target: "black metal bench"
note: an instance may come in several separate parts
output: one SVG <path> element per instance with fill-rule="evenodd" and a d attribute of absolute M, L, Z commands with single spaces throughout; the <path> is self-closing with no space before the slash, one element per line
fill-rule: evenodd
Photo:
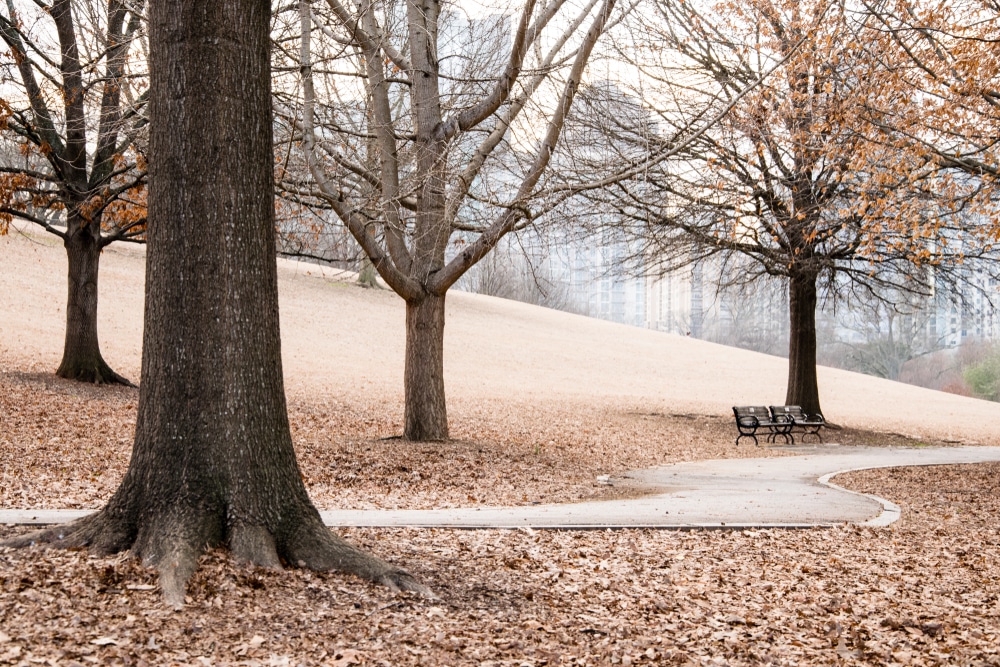
<path fill-rule="evenodd" d="M 753 439 L 754 443 L 759 446 L 757 435 L 767 433 L 767 442 L 774 442 L 778 436 L 782 436 L 787 443 L 790 439 L 794 442 L 791 431 L 794 425 L 789 417 L 782 415 L 775 417 L 767 407 L 761 406 L 734 406 L 733 409 L 739 434 L 735 443 L 739 445 L 740 440 L 745 437 Z"/>
<path fill-rule="evenodd" d="M 815 435 L 819 442 L 823 442 L 820 430 L 826 426 L 825 418 L 820 414 L 810 415 L 804 412 L 801 406 L 770 406 L 770 411 L 773 419 L 779 418 L 792 421 L 788 434 L 794 445 L 794 432 L 801 432 L 803 443 L 808 435 Z"/>

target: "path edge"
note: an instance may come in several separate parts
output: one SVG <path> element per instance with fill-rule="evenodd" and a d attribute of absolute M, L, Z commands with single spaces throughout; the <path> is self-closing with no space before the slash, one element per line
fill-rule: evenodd
<path fill-rule="evenodd" d="M 845 488 L 830 481 L 835 476 L 852 472 L 881 469 L 896 467 L 927 467 L 940 464 L 926 464 L 922 466 L 866 466 L 841 470 L 829 473 L 818 478 L 818 483 L 827 487 L 847 493 L 871 499 L 878 503 L 882 508 L 880 513 L 874 517 L 854 524 L 860 526 L 880 528 L 889 526 L 901 518 L 901 507 L 889 500 L 873 494 L 864 493 Z"/>

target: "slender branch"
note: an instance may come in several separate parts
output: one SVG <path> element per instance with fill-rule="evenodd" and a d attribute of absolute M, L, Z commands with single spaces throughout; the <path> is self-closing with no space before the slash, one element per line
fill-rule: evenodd
<path fill-rule="evenodd" d="M 310 57 L 309 36 L 311 29 L 311 13 L 308 7 L 308 0 L 300 0 L 300 13 L 302 41 L 301 52 L 303 96 L 303 117 L 302 121 L 304 152 L 310 172 L 319 189 L 319 196 L 326 201 L 343 222 L 370 259 L 378 272 L 389 286 L 404 298 L 414 298 L 420 294 L 420 287 L 406 275 L 400 271 L 372 234 L 368 233 L 369 221 L 350 208 L 343 194 L 330 183 L 315 157 L 315 133 L 313 123 L 315 97 L 311 72 L 309 67 Z"/>
<path fill-rule="evenodd" d="M 371 33 L 360 27 L 360 21 L 338 0 L 326 0 L 331 9 L 341 22 L 344 27 L 352 34 L 355 41 L 360 44 L 367 43 L 372 44 L 385 53 L 400 70 L 407 71 L 412 71 L 413 67 L 409 60 L 400 52 L 392 46 L 388 39 L 383 36 L 374 24 L 370 25 Z M 366 14 L 374 10 L 373 6 L 369 3 Z"/>
<path fill-rule="evenodd" d="M 5 206 L 0 208 L 0 214 L 10 215 L 40 226 L 48 232 L 53 234 L 63 239 L 67 238 L 65 231 L 53 226 L 47 220 L 32 215 L 24 211 L 14 208 Z"/>
<path fill-rule="evenodd" d="M 537 37 L 537 30 L 529 30 L 536 0 L 527 0 L 514 39 L 508 64 L 491 93 L 478 104 L 454 116 L 440 125 L 436 132 L 436 139 L 447 140 L 460 131 L 465 131 L 475 126 L 494 113 L 509 96 L 514 84 L 518 78 L 529 46 Z"/>
<path fill-rule="evenodd" d="M 3 19 L 0 23 L 0 37 L 10 46 L 24 86 L 32 112 L 36 120 L 35 125 L 38 129 L 38 136 L 42 144 L 47 145 L 56 156 L 61 155 L 64 149 L 64 145 L 55 128 L 50 112 L 46 104 L 40 87 L 35 77 L 34 69 L 28 57 L 22 40 L 9 21 Z M 8 10 L 11 16 L 16 14 L 11 0 L 7 0 Z M 57 171 L 61 171 L 58 164 L 52 163 Z"/>
<path fill-rule="evenodd" d="M 65 125 L 65 149 L 61 157 L 66 169 L 64 174 L 67 187 L 86 187 L 87 153 L 87 143 L 84 101 L 84 89 L 72 8 L 70 0 L 54 0 L 51 13 L 59 40 L 62 56 L 60 67 Z"/>
<path fill-rule="evenodd" d="M 476 241 L 455 257 L 440 271 L 434 275 L 427 288 L 434 293 L 442 294 L 470 268 L 489 252 L 514 226 L 526 212 L 525 204 L 549 163 L 554 152 L 565 121 L 577 92 L 588 60 L 613 10 L 616 0 L 604 0 L 590 28 L 584 37 L 558 103 L 549 121 L 546 132 L 532 165 L 519 187 L 514 202 Z"/>
<path fill-rule="evenodd" d="M 786 63 L 805 42 L 807 38 L 803 36 L 786 55 L 756 79 L 741 89 L 726 105 L 691 134 L 678 144 L 678 136 L 691 125 L 684 127 L 669 141 L 664 141 L 660 147 L 627 167 L 604 178 L 580 184 L 567 184 L 553 187 L 539 192 L 540 197 L 563 192 L 581 193 L 590 190 L 602 189 L 616 183 L 642 174 L 652 166 L 661 163 L 682 153 L 690 148 L 729 115 L 742 100 L 762 84 L 775 72 Z M 693 122 L 700 120 L 699 114 Z M 712 101 L 719 99 L 715 97 Z"/>
<path fill-rule="evenodd" d="M 140 241 L 136 238 L 144 235 L 145 231 L 138 228 L 146 226 L 147 219 L 144 215 L 143 217 L 133 221 L 128 224 L 116 228 L 112 234 L 102 236 L 99 242 L 99 247 L 103 248 L 115 242 L 125 240 L 131 240 L 144 243 L 144 240 Z"/>
<path fill-rule="evenodd" d="M 454 225 L 461 204 L 469 194 L 471 186 L 480 173 L 490 155 L 500 145 L 513 123 L 529 102 L 530 98 L 546 79 L 558 54 L 569 39 L 595 7 L 599 0 L 590 0 L 573 21 L 563 32 L 551 47 L 541 63 L 537 74 L 526 82 L 522 94 L 512 100 L 494 128 L 480 144 L 457 179 L 457 186 L 449 195 L 446 210 L 446 219 Z M 555 15 L 555 11 L 562 3 L 553 2 L 541 15 L 533 28 L 534 31 L 541 30 Z"/>
<path fill-rule="evenodd" d="M 111 0 L 108 7 L 109 15 L 108 19 L 107 38 L 111 46 L 107 51 L 103 93 L 100 108 L 97 141 L 89 183 L 91 189 L 105 182 L 114 167 L 118 136 L 123 116 L 121 100 L 122 80 L 128 52 L 131 46 L 132 40 L 139 28 L 140 16 L 144 2 L 140 0 L 129 10 L 122 0 Z M 125 19 L 130 10 L 132 12 L 129 24 L 125 26 Z"/>

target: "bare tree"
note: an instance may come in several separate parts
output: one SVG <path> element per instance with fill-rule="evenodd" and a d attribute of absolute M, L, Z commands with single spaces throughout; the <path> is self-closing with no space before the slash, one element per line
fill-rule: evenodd
<path fill-rule="evenodd" d="M 919 298 L 911 293 L 902 293 L 890 298 L 875 299 L 842 313 L 841 324 L 844 328 L 856 332 L 862 340 L 844 342 L 847 349 L 846 366 L 852 370 L 892 380 L 900 380 L 906 366 L 909 362 L 945 348 L 943 338 L 929 333 L 929 321 L 935 315 L 932 311 L 933 300 Z"/>
<path fill-rule="evenodd" d="M 0 136 L 9 150 L 0 151 L 0 233 L 6 233 L 12 218 L 24 220 L 62 239 L 68 258 L 67 322 L 63 358 L 56 374 L 62 377 L 97 383 L 130 383 L 111 369 L 101 355 L 97 331 L 98 269 L 102 249 L 114 241 L 140 239 L 145 225 L 144 160 L 137 143 L 137 133 L 145 121 L 140 114 L 145 102 L 144 58 L 135 55 L 142 42 L 144 0 L 108 0 L 106 4 L 68 0 L 16 4 L 7 0 L 5 15 L 0 9 L 0 35 L 14 59 L 0 68 Z"/>
<path fill-rule="evenodd" d="M 441 0 L 414 0 L 348 4 L 335 0 L 301 3 L 300 8 L 300 51 L 288 51 L 288 61 L 297 60 L 302 86 L 301 111 L 295 119 L 312 182 L 285 185 L 332 208 L 351 232 L 385 282 L 407 302 L 404 437 L 410 440 L 443 440 L 449 436 L 443 376 L 444 303 L 448 289 L 513 230 L 535 216 L 531 201 L 545 174 L 594 47 L 610 23 L 616 0 L 590 0 L 580 5 L 561 0 L 541 4 L 530 0 L 514 15 L 470 19 L 449 11 Z M 450 243 L 456 231 L 475 238 L 455 249 Z"/>
<path fill-rule="evenodd" d="M 292 446 L 282 382 L 275 245 L 269 50 L 270 7 L 268 0 L 155 0 L 150 5 L 151 136 L 149 249 L 141 389 L 133 455 L 122 484 L 103 510 L 72 524 L 6 542 L 17 547 L 39 540 L 67 547 L 88 546 L 102 553 L 130 549 L 135 556 L 159 570 L 161 587 L 169 605 L 182 606 L 186 584 L 204 550 L 225 544 L 239 561 L 277 569 L 284 562 L 316 569 L 345 571 L 397 588 L 425 591 L 411 576 L 332 535 L 307 496 Z"/>

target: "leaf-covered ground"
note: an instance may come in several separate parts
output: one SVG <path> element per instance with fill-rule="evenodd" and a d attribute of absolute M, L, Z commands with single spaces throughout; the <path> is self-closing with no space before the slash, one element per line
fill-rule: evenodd
<path fill-rule="evenodd" d="M 236 566 L 222 553 L 207 554 L 189 587 L 189 602 L 182 612 L 170 612 L 161 605 L 154 575 L 125 556 L 97 558 L 84 551 L 0 550 L 0 664 L 27 665 L 581 665 L 585 664 L 802 665 L 882 664 L 1000 665 L 1000 464 L 866 471 L 837 477 L 837 484 L 890 498 L 902 506 L 902 519 L 889 529 L 847 527 L 799 531 L 480 531 L 352 529 L 341 534 L 408 569 L 437 592 L 435 601 L 391 592 L 350 577 L 293 570 L 275 572 Z M 715 417 L 654 415 L 642 410 L 493 405 L 489 412 L 459 404 L 452 414 L 457 441 L 444 446 L 412 446 L 390 438 L 398 432 L 397 406 L 326 400 L 292 393 L 289 407 L 304 474 L 319 505 L 352 507 L 435 506 L 571 500 L 619 490 L 594 485 L 593 477 L 674 460 L 785 454 L 778 449 L 734 447 L 732 423 Z M 127 463 L 137 397 L 136 390 L 89 388 L 33 372 L 0 374 L 0 455 L 3 461 L 0 502 L 5 507 L 95 507 L 112 491 Z M 897 437 L 838 431 L 840 442 L 902 444 Z M 25 530 L 6 526 L 1 535 Z"/>
<path fill-rule="evenodd" d="M 779 447 L 756 447 L 746 441 L 735 447 L 736 430 L 731 418 L 693 414 L 665 414 L 622 404 L 523 404 L 516 401 L 450 402 L 452 442 L 417 444 L 400 441 L 402 407 L 377 394 L 340 399 L 294 389 L 289 395 L 289 415 L 300 467 L 314 502 L 321 508 L 403 508 L 424 509 L 466 506 L 566 502 L 642 492 L 627 486 L 598 485 L 595 478 L 677 461 L 788 455 Z M 0 461 L 0 508 L 98 508 L 116 488 L 128 464 L 139 392 L 135 388 L 89 386 L 57 378 L 41 368 L 5 372 L 0 364 Z M 899 445 L 911 442 L 899 436 L 842 429 L 829 435 L 842 444 Z"/>
<path fill-rule="evenodd" d="M 724 664 L 837 665 L 841 664 L 1000 665 L 1000 531 L 1000 465 L 983 465 L 859 472 L 837 479 L 840 484 L 893 497 L 904 507 L 903 520 L 891 529 L 842 528 L 800 531 L 617 531 L 613 532 L 384 530 L 345 530 L 347 537 L 403 565 L 433 587 L 440 599 L 430 601 L 385 590 L 345 576 L 294 571 L 280 573 L 236 567 L 218 553 L 207 555 L 189 587 L 189 605 L 178 614 L 160 605 L 153 575 L 125 557 L 95 559 L 82 551 L 1 551 L 0 560 L 0 661 L 16 664 L 257 665 L 417 665 Z"/>

